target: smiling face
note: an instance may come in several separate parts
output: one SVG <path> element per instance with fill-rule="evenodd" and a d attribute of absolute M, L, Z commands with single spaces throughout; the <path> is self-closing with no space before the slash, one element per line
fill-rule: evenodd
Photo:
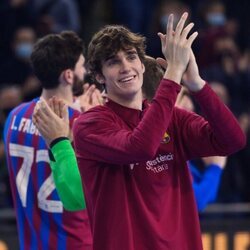
<path fill-rule="evenodd" d="M 102 75 L 98 74 L 96 79 L 101 83 L 105 84 L 107 92 L 108 97 L 113 100 L 121 104 L 130 100 L 133 100 L 141 97 L 141 89 L 143 81 L 143 75 L 145 68 L 138 55 L 136 49 L 130 48 L 131 49 L 122 50 L 118 51 L 118 53 L 106 59 L 102 64 Z"/>

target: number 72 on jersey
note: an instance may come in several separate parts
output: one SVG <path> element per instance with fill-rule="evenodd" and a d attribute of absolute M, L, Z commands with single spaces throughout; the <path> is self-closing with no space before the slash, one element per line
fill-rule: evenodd
<path fill-rule="evenodd" d="M 45 162 L 49 164 L 48 150 L 42 149 L 35 151 L 33 147 L 10 143 L 9 146 L 9 152 L 11 157 L 18 157 L 23 159 L 22 164 L 16 176 L 16 184 L 20 199 L 23 207 L 27 207 L 27 201 L 28 185 L 30 180 L 31 174 L 31 169 L 34 164 L 38 164 L 40 162 Z M 53 213 L 63 213 L 63 206 L 61 201 L 57 200 L 48 200 L 49 195 L 55 190 L 55 186 L 52 174 L 52 172 L 44 181 L 39 189 L 37 194 L 38 206 L 42 210 Z"/>

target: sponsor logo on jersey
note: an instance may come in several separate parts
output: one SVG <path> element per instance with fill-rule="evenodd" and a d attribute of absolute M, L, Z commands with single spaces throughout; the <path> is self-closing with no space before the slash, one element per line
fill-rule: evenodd
<path fill-rule="evenodd" d="M 165 143 L 166 144 L 170 142 L 170 137 L 168 133 L 166 132 L 165 132 L 163 137 L 161 143 Z"/>

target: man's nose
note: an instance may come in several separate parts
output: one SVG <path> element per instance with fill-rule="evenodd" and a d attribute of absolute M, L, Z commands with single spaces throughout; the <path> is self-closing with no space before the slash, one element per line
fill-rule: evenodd
<path fill-rule="evenodd" d="M 121 62 L 121 66 L 120 70 L 122 73 L 127 72 L 130 70 L 130 65 L 128 61 L 129 60 L 123 59 Z"/>

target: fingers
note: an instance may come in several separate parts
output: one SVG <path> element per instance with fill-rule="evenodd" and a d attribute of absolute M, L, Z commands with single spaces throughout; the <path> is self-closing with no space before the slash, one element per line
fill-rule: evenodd
<path fill-rule="evenodd" d="M 85 89 L 83 94 L 79 97 L 80 101 L 80 102 L 83 106 L 85 103 L 89 103 L 90 101 L 90 99 L 96 87 L 95 86 L 95 85 L 88 86 L 88 84 L 85 84 L 84 87 Z"/>
<path fill-rule="evenodd" d="M 87 89 L 88 91 L 89 86 L 88 82 L 87 84 L 86 82 L 83 86 L 83 93 L 86 93 Z"/>
<path fill-rule="evenodd" d="M 97 89 L 93 92 L 92 97 L 92 105 L 93 107 L 99 105 L 103 105 L 103 98 L 101 92 Z"/>
<path fill-rule="evenodd" d="M 194 23 L 191 23 L 189 24 L 184 28 L 180 37 L 181 41 L 183 41 L 184 42 L 187 38 L 187 36 L 193 27 L 194 25 Z"/>
<path fill-rule="evenodd" d="M 62 117 L 59 117 L 50 107 L 45 101 L 41 99 L 37 104 L 35 110 L 33 114 L 32 120 L 35 125 L 46 142 L 49 145 L 52 140 L 59 137 L 64 136 L 68 136 L 69 134 L 68 110 L 68 108 L 64 101 L 59 99 L 55 97 L 54 97 L 50 99 L 50 103 L 51 107 Z"/>
<path fill-rule="evenodd" d="M 38 101 L 37 105 L 36 114 L 40 116 L 42 119 L 47 120 L 50 115 L 51 117 L 51 112 L 50 112 L 51 110 L 49 106 L 47 105 L 46 101 L 42 100 Z"/>
<path fill-rule="evenodd" d="M 168 20 L 166 33 L 167 35 L 167 37 L 171 38 L 173 34 L 173 27 L 174 15 L 172 14 L 170 14 Z"/>
<path fill-rule="evenodd" d="M 188 15 L 188 14 L 186 11 L 182 16 L 180 20 L 177 25 L 174 36 L 177 41 L 179 38 L 181 43 L 186 43 L 187 48 L 188 47 L 191 47 L 192 44 L 196 37 L 197 37 L 198 33 L 199 32 L 194 32 L 187 40 L 187 37 L 194 25 L 194 23 L 192 23 L 188 24 L 184 29 L 184 25 L 187 19 Z"/>
<path fill-rule="evenodd" d="M 81 109 L 84 113 L 86 111 L 91 107 L 89 107 L 91 103 L 91 98 L 94 91 L 96 87 L 95 85 L 93 85 L 85 87 L 85 91 L 80 97 L 79 95 L 78 101 L 79 99 Z"/>
<path fill-rule="evenodd" d="M 69 121 L 69 117 L 68 106 L 62 102 L 61 101 L 60 107 L 63 120 L 67 122 Z"/>
<path fill-rule="evenodd" d="M 179 21 L 176 27 L 174 38 L 175 36 L 175 39 L 179 39 L 180 35 L 182 34 L 183 28 L 188 16 L 188 13 L 186 12 L 184 12 Z M 168 33 L 171 34 L 172 36 L 172 33 Z"/>
<path fill-rule="evenodd" d="M 158 31 L 158 35 L 160 38 L 162 47 L 165 47 L 166 45 L 166 38 L 167 36 L 159 32 Z"/>
<path fill-rule="evenodd" d="M 46 137 L 46 134 L 49 128 L 47 125 L 39 115 L 39 114 L 34 116 L 33 117 L 32 121 L 43 137 Z"/>
<path fill-rule="evenodd" d="M 44 111 L 39 103 L 37 103 L 36 108 L 36 112 L 35 110 L 32 116 L 32 121 L 37 128 L 38 128 L 40 133 L 43 135 L 48 131 L 48 117 L 49 116 L 45 115 Z"/>
<path fill-rule="evenodd" d="M 36 121 L 43 122 L 46 126 L 51 119 L 55 119 L 56 116 L 52 109 L 49 107 L 45 100 L 42 99 L 37 102 L 36 107 L 34 111 L 33 116 L 35 117 Z"/>
<path fill-rule="evenodd" d="M 83 95 L 85 95 L 89 97 L 92 95 L 96 88 L 97 87 L 93 84 L 92 84 Z"/>
<path fill-rule="evenodd" d="M 162 45 L 165 46 L 166 46 L 167 42 L 173 38 L 177 41 L 180 39 L 182 41 L 183 41 L 188 38 L 187 37 L 189 33 L 194 25 L 194 23 L 192 23 L 188 24 L 184 29 L 185 23 L 188 17 L 188 13 L 186 12 L 184 12 L 179 21 L 176 27 L 175 31 L 174 32 L 173 25 L 174 18 L 173 14 L 170 14 L 168 20 L 168 22 L 166 30 L 166 35 L 163 34 L 159 32 L 158 35 L 160 37 Z M 189 37 L 188 41 L 188 45 L 191 46 L 192 43 L 197 36 L 199 34 L 196 32 Z"/>
<path fill-rule="evenodd" d="M 188 47 L 191 47 L 192 44 L 195 39 L 198 35 L 198 32 L 194 32 L 188 39 L 187 44 Z"/>
<path fill-rule="evenodd" d="M 54 97 L 50 98 L 48 102 L 49 102 L 49 106 L 51 110 L 52 111 L 58 116 L 61 118 L 63 118 L 65 110 L 64 112 L 64 106 L 67 106 L 63 100 L 58 98 L 59 97 L 53 96 Z"/>
<path fill-rule="evenodd" d="M 60 101 L 57 97 L 53 96 L 49 101 L 50 105 L 51 103 L 51 108 L 57 116 L 61 117 L 62 119 L 62 114 L 60 109 L 60 105 L 59 103 Z"/>

